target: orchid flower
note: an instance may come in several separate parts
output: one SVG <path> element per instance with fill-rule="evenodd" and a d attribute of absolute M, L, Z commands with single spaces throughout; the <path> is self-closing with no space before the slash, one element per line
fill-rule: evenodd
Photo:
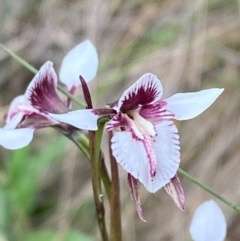
<path fill-rule="evenodd" d="M 98 56 L 95 47 L 91 42 L 90 40 L 85 40 L 79 44 L 69 51 L 65 57 L 63 58 L 59 74 L 60 81 L 64 83 L 68 88 L 71 93 L 73 91 L 72 90 L 76 88 L 80 85 L 79 76 L 79 75 L 83 76 L 86 82 L 90 82 L 91 80 L 95 78 L 97 72 L 98 64 Z"/>
<path fill-rule="evenodd" d="M 57 92 L 57 76 L 53 68 L 53 62 L 47 61 L 40 69 L 28 86 L 25 94 L 17 97 L 13 100 L 6 115 L 6 125 L 2 128 L 0 128 L 0 144 L 6 148 L 11 149 L 18 149 L 28 145 L 31 141 L 35 130 L 46 127 L 54 127 L 60 130 L 65 134 L 67 134 L 74 128 L 70 126 L 53 119 L 49 114 L 55 114 L 66 113 L 70 111 L 71 101 L 68 99 L 66 103 L 61 100 Z M 63 83 L 67 85 L 70 93 L 73 93 L 80 83 L 79 78 L 79 74 L 83 75 L 87 81 L 91 81 L 96 75 L 98 64 L 98 58 L 96 50 L 93 44 L 88 39 L 75 47 L 67 54 L 63 60 L 60 72 L 60 77 Z M 81 122 L 84 124 L 84 120 Z"/>
<path fill-rule="evenodd" d="M 192 93 L 182 93 L 176 94 L 166 99 L 162 100 L 163 89 L 160 80 L 154 74 L 148 73 L 143 75 L 140 79 L 125 91 L 118 101 L 114 102 L 108 110 L 101 109 L 79 110 L 60 115 L 49 115 L 54 119 L 74 126 L 80 128 L 80 122 L 76 123 L 75 120 L 79 120 L 84 117 L 86 121 L 85 126 L 88 130 L 96 130 L 97 117 L 107 114 L 111 116 L 111 120 L 107 123 L 105 127 L 107 131 L 117 130 L 113 135 L 111 142 L 112 153 L 116 160 L 128 174 L 128 182 L 131 189 L 132 197 L 135 202 L 138 213 L 141 219 L 144 220 L 138 195 L 138 180 L 142 183 L 149 192 L 154 193 L 163 187 L 176 203 L 181 210 L 184 210 L 184 196 L 182 187 L 179 179 L 176 173 L 178 169 L 180 161 L 180 156 L 179 137 L 177 128 L 171 119 L 184 120 L 192 119 L 200 114 L 208 108 L 224 90 L 215 88 Z"/>
<path fill-rule="evenodd" d="M 199 206 L 195 212 L 193 219 L 190 226 L 190 232 L 191 236 L 194 241 L 224 241 L 224 240 L 226 236 L 227 227 L 226 220 L 222 211 L 218 205 L 217 204 L 217 203 L 212 200 L 205 202 Z"/>

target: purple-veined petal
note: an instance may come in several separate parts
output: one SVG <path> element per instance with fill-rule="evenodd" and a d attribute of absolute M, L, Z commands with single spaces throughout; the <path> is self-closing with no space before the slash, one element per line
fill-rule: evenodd
<path fill-rule="evenodd" d="M 130 110 L 133 110 L 139 107 L 139 105 L 144 105 L 152 103 L 160 99 L 162 95 L 163 91 L 161 83 L 157 76 L 150 73 L 146 73 L 138 79 L 136 83 L 135 83 L 126 90 L 123 94 L 118 103 L 118 105 L 117 109 L 123 112 Z"/>
<path fill-rule="evenodd" d="M 169 183 L 164 186 L 166 187 L 164 187 L 169 196 L 171 197 L 176 204 L 177 206 L 181 211 L 185 211 L 185 207 L 184 206 L 185 200 L 184 191 L 181 184 L 178 174 L 176 174 L 170 181 Z"/>
<path fill-rule="evenodd" d="M 180 155 L 179 138 L 178 131 L 176 127 L 172 121 L 165 120 L 154 126 L 156 130 L 157 135 L 153 137 L 153 144 L 155 151 L 157 159 L 157 165 L 156 176 L 153 182 L 148 182 L 147 188 L 149 192 L 155 192 L 167 184 L 175 175 L 179 166 L 180 160 Z"/>
<path fill-rule="evenodd" d="M 0 145 L 8 149 L 12 149 L 13 150 L 22 148 L 26 146 L 30 143 L 33 138 L 34 129 L 30 128 L 22 128 L 18 129 L 0 129 Z"/>
<path fill-rule="evenodd" d="M 24 112 L 19 112 L 17 113 L 9 120 L 8 121 L 4 127 L 2 128 L 7 129 L 15 129 L 19 123 L 20 123 L 23 118 L 25 114 Z"/>
<path fill-rule="evenodd" d="M 170 121 L 162 121 L 161 123 L 155 126 L 157 136 L 152 137 L 152 142 L 156 157 L 156 172 L 154 178 L 151 174 L 151 167 L 149 161 L 149 153 L 147 152 L 143 141 L 133 137 L 132 133 L 129 131 L 123 131 L 114 133 L 112 140 L 112 145 L 111 145 L 114 157 L 115 157 L 117 162 L 129 173 L 141 182 L 146 188 L 150 192 L 154 192 L 158 191 L 161 187 L 165 186 L 176 173 L 180 162 L 179 142 L 178 138 L 177 129 L 174 124 Z"/>
<path fill-rule="evenodd" d="M 62 82 L 67 86 L 69 90 L 74 86 L 78 86 L 80 83 L 79 78 L 80 74 L 86 81 L 87 82 L 91 81 L 96 75 L 98 66 L 98 55 L 95 47 L 90 40 L 85 40 L 76 46 L 71 50 L 67 53 L 67 54 L 63 59 L 59 74 L 61 82 Z"/>
<path fill-rule="evenodd" d="M 190 226 L 190 234 L 194 241 L 224 241 L 226 236 L 227 226 L 225 218 L 223 213 L 219 206 L 218 207 L 217 203 L 212 200 L 205 202 L 199 206 L 195 212 L 192 222 Z"/>
<path fill-rule="evenodd" d="M 157 121 L 155 122 L 159 122 L 159 120 L 163 120 L 172 119 L 174 116 L 174 114 L 166 110 L 165 105 L 164 107 L 165 103 L 164 101 L 159 101 L 155 103 L 142 106 L 139 110 L 139 114 L 144 118 L 153 121 L 151 122 Z"/>
<path fill-rule="evenodd" d="M 89 109 L 81 109 L 83 110 L 78 110 L 69 112 L 65 114 L 49 114 L 49 116 L 55 120 L 60 121 L 58 122 L 66 123 L 80 129 L 89 130 L 97 130 L 98 128 L 97 121 L 99 116 L 95 114 L 94 114 L 93 110 Z"/>
<path fill-rule="evenodd" d="M 166 104 L 166 109 L 174 114 L 174 118 L 178 120 L 186 120 L 191 119 L 197 116 L 207 109 L 209 107 L 210 107 L 223 91 L 225 89 L 212 88 L 214 89 L 201 90 L 203 91 L 188 93 L 180 93 L 176 94 L 165 100 Z"/>
<path fill-rule="evenodd" d="M 6 124 L 3 129 L 14 129 L 18 126 L 20 128 L 26 128 L 32 127 L 33 129 L 37 129 L 45 126 L 49 126 L 59 123 L 52 119 L 46 114 L 36 109 L 29 104 L 28 104 L 24 95 L 16 97 L 11 104 L 8 112 L 6 116 Z"/>
<path fill-rule="evenodd" d="M 139 189 L 139 184 L 138 180 L 134 178 L 131 174 L 128 173 L 128 183 L 131 191 L 131 195 L 136 207 L 137 212 L 139 216 L 142 221 L 146 222 L 146 220 L 145 220 L 141 206 L 141 204 L 138 191 Z"/>
<path fill-rule="evenodd" d="M 35 76 L 27 88 L 26 92 L 25 93 L 25 97 L 28 104 L 29 104 L 41 112 L 48 113 L 63 113 L 69 111 L 69 110 L 66 105 L 62 102 L 57 93 L 57 77 L 55 72 L 53 68 L 53 63 L 49 61 L 47 61 L 40 69 L 39 71 Z"/>
<path fill-rule="evenodd" d="M 24 95 L 20 95 L 20 96 L 15 97 L 11 103 L 8 111 L 5 118 L 6 118 L 6 123 L 7 123 L 18 113 L 19 113 L 20 109 L 19 111 L 19 106 L 23 106 L 27 104 L 26 103 L 25 96 Z"/>
<path fill-rule="evenodd" d="M 117 128 L 124 127 L 124 128 L 126 127 L 130 128 L 130 124 L 128 120 L 130 118 L 125 118 L 127 117 L 123 115 L 125 114 L 119 113 L 113 116 L 113 117 L 110 121 L 109 120 L 105 126 L 105 129 L 108 131 L 110 131 Z"/>
<path fill-rule="evenodd" d="M 23 118 L 19 126 L 17 127 L 22 128 L 29 128 L 38 129 L 42 128 L 55 126 L 59 126 L 60 123 L 57 121 L 53 119 L 48 115 L 43 113 L 36 112 L 32 112 L 27 114 L 23 117 Z"/>

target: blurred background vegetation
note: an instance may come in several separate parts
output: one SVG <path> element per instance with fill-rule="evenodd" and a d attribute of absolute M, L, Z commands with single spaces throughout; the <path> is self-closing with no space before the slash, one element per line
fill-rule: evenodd
<path fill-rule="evenodd" d="M 0 41 L 38 69 L 47 60 L 53 61 L 58 72 L 63 56 L 76 44 L 88 38 L 96 45 L 100 60 L 99 75 L 90 85 L 94 95 L 96 106 L 101 106 L 119 98 L 121 93 L 144 73 L 151 72 L 157 75 L 162 81 L 164 88 L 164 98 L 179 92 L 196 91 L 213 87 L 224 87 L 225 91 L 211 108 L 195 119 L 176 123 L 179 129 L 181 140 L 181 167 L 212 188 L 235 203 L 240 205 L 240 181 L 239 177 L 240 139 L 240 0 L 184 0 L 180 1 L 168 0 L 114 0 L 110 1 L 98 0 L 89 1 L 85 0 L 1 0 L 0 15 Z M 0 241 L 87 241 L 100 240 L 95 218 L 95 212 L 90 180 L 90 165 L 74 145 L 52 129 L 37 131 L 30 147 L 15 151 L 10 151 L 0 148 Z M 181 177 L 186 196 L 186 213 L 180 212 L 163 190 L 151 195 L 141 186 L 140 194 L 147 223 L 141 222 L 137 215 L 126 181 L 126 174 L 120 167 L 121 185 L 121 201 L 123 213 L 123 226 L 124 240 L 153 241 L 190 241 L 189 227 L 194 211 L 200 203 L 213 197 L 185 179 Z M 10 57 L 4 50 L 0 49 L 0 106 L 1 124 L 4 125 L 3 117 L 12 99 L 16 96 L 22 94 L 34 75 Z M 240 215 L 218 201 L 228 221 L 228 241 L 240 241 Z M 82 99 L 80 88 L 76 94 Z"/>

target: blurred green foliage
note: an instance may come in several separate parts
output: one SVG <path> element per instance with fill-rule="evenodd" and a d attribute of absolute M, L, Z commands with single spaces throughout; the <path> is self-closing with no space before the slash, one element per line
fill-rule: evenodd
<path fill-rule="evenodd" d="M 9 156 L 5 167 L 1 172 L 0 193 L 0 241 L 2 236 L 9 240 L 23 240 L 28 241 L 32 240 L 41 241 L 46 241 L 55 240 L 56 233 L 52 231 L 39 231 L 33 232 L 30 226 L 30 219 L 33 211 L 37 209 L 36 204 L 36 197 L 41 188 L 40 185 L 39 178 L 42 172 L 53 165 L 62 160 L 62 156 L 64 152 L 67 141 L 66 137 L 59 137 L 57 134 L 57 138 L 54 138 L 41 145 L 41 147 L 34 151 L 29 147 L 23 148 L 19 150 L 9 152 Z M 92 240 L 80 233 L 76 232 L 69 232 L 66 234 L 62 235 L 62 241 L 89 241 Z M 39 208 L 40 212 L 44 213 L 49 211 L 48 208 Z"/>
<path fill-rule="evenodd" d="M 54 232 L 50 231 L 43 231 L 39 232 L 29 233 L 28 235 L 24 236 L 24 239 L 22 240 L 29 241 L 50 241 L 54 240 L 63 241 L 93 241 L 92 239 L 78 232 L 75 232 L 73 231 L 66 234 L 64 234 L 60 237 L 56 237 L 56 235 Z"/>

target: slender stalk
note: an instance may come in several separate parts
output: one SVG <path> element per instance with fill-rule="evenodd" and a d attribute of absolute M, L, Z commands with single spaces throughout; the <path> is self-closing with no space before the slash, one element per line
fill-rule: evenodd
<path fill-rule="evenodd" d="M 105 218 L 105 210 L 104 206 L 102 190 L 101 183 L 101 162 L 100 158 L 101 152 L 100 147 L 104 126 L 104 124 L 99 124 L 97 132 L 89 131 L 90 156 L 90 158 L 92 166 L 92 185 L 93 191 L 96 210 L 98 223 L 101 235 L 103 241 L 109 241 L 109 239 L 106 227 Z"/>
<path fill-rule="evenodd" d="M 84 134 L 83 134 L 78 131 L 75 131 L 70 134 L 72 135 L 66 135 L 66 137 L 72 141 L 79 149 L 79 151 L 80 149 L 89 161 L 90 159 L 89 146 L 89 142 L 87 138 L 86 138 Z M 87 141 L 86 143 L 85 141 L 85 137 Z"/>
<path fill-rule="evenodd" d="M 102 151 L 101 153 L 101 174 L 102 182 L 103 182 L 107 197 L 109 202 L 110 202 L 111 196 L 111 181 L 109 176 L 108 171 L 106 167 Z"/>
<path fill-rule="evenodd" d="M 224 203 L 229 206 L 233 209 L 239 212 L 240 212 L 240 207 L 232 203 L 228 200 L 220 195 L 210 188 L 203 184 L 197 180 L 192 176 L 190 174 L 179 168 L 178 171 L 181 175 L 185 177 L 200 187 L 214 196 L 220 200 Z"/>
<path fill-rule="evenodd" d="M 116 161 L 113 155 L 112 156 L 111 144 L 112 132 L 109 132 L 109 151 L 111 167 L 111 175 L 112 179 L 110 208 L 110 217 L 111 221 L 110 232 L 110 240 L 113 241 L 121 241 L 122 239 L 121 217 L 120 193 L 119 177 L 118 170 L 118 166 Z"/>
<path fill-rule="evenodd" d="M 101 183 L 101 173 L 102 167 L 101 169 L 103 158 L 102 160 L 101 145 L 102 138 L 105 122 L 102 123 L 98 122 L 98 128 L 97 132 L 89 131 L 90 157 L 92 166 L 92 184 L 96 210 L 97 214 L 98 225 L 101 233 L 102 239 L 103 241 L 107 241 L 108 237 L 105 220 L 105 210 L 103 201 L 103 197 Z M 82 76 L 80 76 L 80 81 L 82 85 L 82 89 L 84 98 L 86 103 L 86 109 L 92 109 L 93 107 L 91 95 L 86 82 Z"/>
<path fill-rule="evenodd" d="M 0 47 L 2 47 L 9 55 L 26 68 L 30 71 L 35 74 L 39 71 L 38 70 L 30 64 L 15 53 L 11 50 L 2 44 L 0 42 Z M 82 107 L 84 107 L 84 104 L 78 100 L 78 99 L 63 88 L 62 86 L 58 85 L 57 87 L 60 92 L 61 92 L 77 104 Z"/>
<path fill-rule="evenodd" d="M 77 147 L 81 150 L 88 160 L 90 160 L 89 145 L 89 141 L 87 137 L 82 133 L 79 131 L 75 131 L 69 136 L 67 136 L 70 140 L 74 142 Z M 111 182 L 106 165 L 105 164 L 104 158 L 102 152 L 101 155 L 101 171 L 102 181 L 109 201 L 110 203 L 111 187 Z"/>
<path fill-rule="evenodd" d="M 19 56 L 11 50 L 2 44 L 0 42 L 0 47 L 1 47 L 13 58 L 22 65 L 33 73 L 36 74 L 38 70 L 31 65 L 26 61 Z"/>

